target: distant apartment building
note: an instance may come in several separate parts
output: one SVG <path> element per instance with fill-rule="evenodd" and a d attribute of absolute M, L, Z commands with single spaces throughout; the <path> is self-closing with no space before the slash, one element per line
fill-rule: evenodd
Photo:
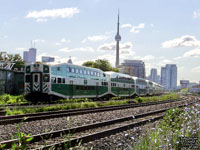
<path fill-rule="evenodd" d="M 158 69 L 152 68 L 150 74 L 149 80 L 153 81 L 154 82 L 158 83 L 158 79 L 157 70 Z"/>
<path fill-rule="evenodd" d="M 37 49 L 35 48 L 30 48 L 29 51 L 24 51 L 23 58 L 26 63 L 35 63 L 36 61 L 36 57 Z"/>
<path fill-rule="evenodd" d="M 55 60 L 55 58 L 53 57 L 46 56 L 42 56 L 42 62 L 54 62 Z"/>
<path fill-rule="evenodd" d="M 166 64 L 166 66 L 161 68 L 161 83 L 165 88 L 165 90 L 170 91 L 176 90 L 177 88 L 177 66 L 174 64 Z"/>
<path fill-rule="evenodd" d="M 181 90 L 183 88 L 188 88 L 190 83 L 189 80 L 180 80 L 180 86 Z"/>
<path fill-rule="evenodd" d="M 139 60 L 123 60 L 125 61 L 121 64 L 120 68 L 120 72 L 125 74 L 129 74 L 129 75 L 138 77 L 142 78 L 146 78 L 145 69 L 145 65 L 143 61 Z"/>

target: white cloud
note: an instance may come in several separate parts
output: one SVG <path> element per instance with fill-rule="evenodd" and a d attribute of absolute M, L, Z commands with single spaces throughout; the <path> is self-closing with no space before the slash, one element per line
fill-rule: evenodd
<path fill-rule="evenodd" d="M 195 36 L 194 36 L 187 35 L 183 36 L 179 38 L 173 39 L 174 40 L 167 41 L 163 43 L 162 42 L 162 47 L 165 48 L 169 48 L 184 47 L 195 47 L 200 46 L 200 41 L 198 41 L 195 37 Z"/>
<path fill-rule="evenodd" d="M 121 28 L 133 27 L 132 26 L 131 24 L 124 24 L 120 26 L 122 27 Z"/>
<path fill-rule="evenodd" d="M 93 36 L 90 36 L 83 40 L 82 39 L 82 43 L 84 43 L 88 41 L 94 42 L 106 40 L 110 37 L 102 35 L 101 35 L 97 35 Z"/>
<path fill-rule="evenodd" d="M 141 58 L 141 59 L 145 61 L 149 61 L 154 59 L 156 58 L 152 55 L 147 55 Z"/>
<path fill-rule="evenodd" d="M 196 72 L 200 73 L 200 66 L 194 68 L 193 67 L 192 72 Z"/>
<path fill-rule="evenodd" d="M 116 43 L 114 42 L 110 43 L 106 43 L 102 45 L 101 44 L 98 48 L 98 50 L 105 50 L 103 51 L 112 50 L 116 50 Z M 120 45 L 120 50 L 127 51 L 125 50 L 132 49 L 133 45 L 131 42 L 126 42 L 124 43 L 120 43 L 119 47 Z"/>
<path fill-rule="evenodd" d="M 193 67 L 192 72 L 196 72 L 200 73 L 200 66 L 194 68 Z"/>
<path fill-rule="evenodd" d="M 57 41 L 56 45 L 59 46 L 62 44 L 58 42 Z"/>
<path fill-rule="evenodd" d="M 172 61 L 168 59 L 165 59 L 161 61 L 166 64 L 172 63 Z"/>
<path fill-rule="evenodd" d="M 40 18 L 35 21 L 39 22 L 47 22 L 49 20 Z"/>
<path fill-rule="evenodd" d="M 41 39 L 36 39 L 31 41 L 33 42 L 31 43 L 44 43 L 46 41 Z"/>
<path fill-rule="evenodd" d="M 66 47 L 67 48 L 63 48 L 59 49 L 59 51 L 64 52 L 73 52 L 77 51 L 82 52 L 94 52 L 94 49 L 91 47 L 83 47 L 70 49 Z"/>
<path fill-rule="evenodd" d="M 154 24 L 150 24 L 150 25 L 153 29 L 154 25 Z"/>
<path fill-rule="evenodd" d="M 71 40 L 67 40 L 64 38 L 62 38 L 60 42 L 64 43 L 68 43 L 72 41 Z"/>
<path fill-rule="evenodd" d="M 191 50 L 187 52 L 182 56 L 184 57 L 193 57 L 197 58 L 200 57 L 200 49 L 193 49 L 195 50 Z"/>
<path fill-rule="evenodd" d="M 79 13 L 81 11 L 77 8 L 62 8 L 60 9 L 47 9 L 39 11 L 32 11 L 28 13 L 25 17 L 28 18 L 32 18 L 36 19 L 37 22 L 42 22 L 46 21 L 50 18 L 70 18 L 74 16 L 74 15 Z"/>
<path fill-rule="evenodd" d="M 6 35 L 2 36 L 0 36 L 0 39 L 7 39 L 9 37 Z"/>
<path fill-rule="evenodd" d="M 108 31 L 104 33 L 107 35 L 112 35 L 110 34 L 114 33 L 113 29 L 112 31 Z"/>
<path fill-rule="evenodd" d="M 194 11 L 193 14 L 193 18 L 200 18 L 200 11 L 198 10 L 196 11 Z"/>
<path fill-rule="evenodd" d="M 17 51 L 24 51 L 28 48 L 16 48 Z"/>
<path fill-rule="evenodd" d="M 133 26 L 130 30 L 130 32 L 137 33 L 141 32 L 140 31 L 139 29 L 143 29 L 145 26 L 145 24 L 144 23 L 141 23 L 137 26 Z"/>

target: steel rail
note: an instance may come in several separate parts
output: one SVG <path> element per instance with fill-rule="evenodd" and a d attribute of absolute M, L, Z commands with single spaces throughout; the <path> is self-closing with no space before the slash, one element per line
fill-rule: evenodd
<path fill-rule="evenodd" d="M 44 139 L 46 140 L 47 139 L 59 137 L 61 135 L 65 135 L 71 133 L 83 132 L 83 131 L 96 128 L 110 125 L 122 122 L 127 121 L 144 117 L 155 114 L 164 112 L 175 107 L 169 107 L 171 108 L 159 109 L 161 110 L 152 111 L 145 113 L 139 114 L 132 116 L 124 117 L 107 121 L 82 126 L 74 128 L 67 129 L 55 131 L 47 133 L 40 134 L 32 136 L 31 136 L 33 139 L 29 144 L 40 141 Z M 12 140 L 1 142 L 0 143 L 1 144 L 6 144 L 6 148 L 10 148 L 13 143 L 17 143 L 17 139 L 13 140 Z M 72 139 L 72 143 L 74 142 L 76 143 L 81 140 L 82 141 L 88 140 L 89 139 L 79 139 L 78 137 L 78 139 L 74 141 Z M 183 104 L 176 107 L 182 107 L 187 106 L 187 104 Z M 84 137 L 86 138 L 88 136 Z M 193 103 L 192 101 L 191 104 Z M 89 138 L 91 138 L 90 136 Z M 149 119 L 148 120 L 149 122 Z"/>
<path fill-rule="evenodd" d="M 54 118 L 62 117 L 67 116 L 71 116 L 84 114 L 100 112 L 116 110 L 123 109 L 139 107 L 161 104 L 174 102 L 181 101 L 183 100 L 179 99 L 177 100 L 170 100 L 154 102 L 144 103 L 124 104 L 126 105 L 110 106 L 94 108 L 90 108 L 78 109 L 61 111 L 47 112 L 38 113 L 21 115 L 3 116 L 0 117 L 0 125 L 15 124 L 13 123 L 27 122 L 32 121 L 49 119 Z M 184 98 L 183 102 L 185 100 Z"/>

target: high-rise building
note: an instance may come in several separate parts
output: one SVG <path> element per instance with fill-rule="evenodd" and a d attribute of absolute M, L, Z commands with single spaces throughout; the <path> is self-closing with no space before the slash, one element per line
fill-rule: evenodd
<path fill-rule="evenodd" d="M 157 69 L 153 68 L 151 70 L 150 76 L 150 80 L 154 82 L 158 83 L 158 80 Z"/>
<path fill-rule="evenodd" d="M 129 75 L 138 77 L 142 78 L 146 78 L 145 69 L 145 65 L 143 61 L 139 60 L 124 60 L 124 61 L 120 67 L 120 72 L 122 73 L 129 74 Z"/>
<path fill-rule="evenodd" d="M 161 68 L 161 84 L 166 88 L 164 89 L 168 91 L 172 90 L 176 90 L 177 88 L 177 66 L 174 64 L 166 64 L 166 66 Z"/>
<path fill-rule="evenodd" d="M 115 37 L 116 43 L 116 62 L 115 66 L 118 67 L 119 67 L 119 41 L 121 41 L 121 36 L 119 34 L 119 23 L 120 25 L 119 20 L 119 9 L 118 11 L 118 16 L 117 29 L 117 33 Z"/>
<path fill-rule="evenodd" d="M 30 63 L 35 63 L 36 61 L 36 55 L 37 49 L 35 48 L 31 48 L 30 47 L 29 52 Z"/>
<path fill-rule="evenodd" d="M 53 57 L 46 56 L 42 56 L 42 62 L 54 62 L 55 60 L 55 58 Z"/>
<path fill-rule="evenodd" d="M 23 56 L 23 60 L 26 62 L 30 62 L 29 57 L 29 51 L 24 51 Z"/>
<path fill-rule="evenodd" d="M 35 48 L 30 48 L 29 51 L 24 51 L 24 53 L 23 58 L 26 63 L 35 63 L 36 61 L 36 57 L 37 49 Z"/>

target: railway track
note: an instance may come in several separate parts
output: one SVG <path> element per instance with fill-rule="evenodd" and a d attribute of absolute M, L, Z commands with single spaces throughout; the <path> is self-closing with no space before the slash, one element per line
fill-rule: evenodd
<path fill-rule="evenodd" d="M 146 124 L 146 123 L 153 122 L 162 118 L 164 114 L 163 113 L 167 110 L 172 108 L 174 107 L 169 107 L 171 108 L 166 108 L 158 110 L 147 112 L 148 113 L 137 114 L 133 116 L 124 117 L 102 122 L 86 125 L 74 128 L 67 129 L 40 134 L 32 136 L 33 140 L 29 142 L 30 146 L 28 146 L 32 149 L 47 149 L 51 147 L 57 148 L 59 147 L 63 149 L 67 146 L 71 147 L 76 146 L 79 142 L 83 143 L 91 141 L 111 135 L 135 127 Z M 13 143 L 17 143 L 17 139 L 13 140 L 12 140 L 1 142 L 0 144 L 5 144 L 8 149 Z M 67 140 L 63 140 L 63 138 L 60 138 L 60 135 L 67 135 L 70 134 L 74 134 L 73 137 L 68 137 L 71 139 Z M 194 103 L 197 102 L 197 98 L 196 100 L 186 104 L 179 105 L 178 107 L 183 107 Z M 45 148 L 42 143 L 35 143 L 45 139 L 49 141 L 46 141 Z M 105 126 L 110 126 L 109 128 L 103 129 Z M 70 143 L 70 146 L 66 144 L 66 143 Z M 35 147 L 35 145 L 39 146 L 40 147 Z M 89 132 L 90 134 L 87 133 Z"/>
<path fill-rule="evenodd" d="M 79 109 L 60 111 L 46 112 L 29 114 L 19 115 L 4 116 L 0 116 L 0 125 L 15 124 L 13 123 L 27 122 L 32 121 L 49 119 L 61 117 L 78 115 L 83 114 L 93 113 L 100 112 L 116 110 L 132 108 L 147 106 L 154 105 L 169 103 L 180 101 L 184 101 L 186 99 L 179 99 L 175 100 L 170 100 L 153 102 L 145 103 L 137 103 L 129 104 L 114 106 L 110 106 L 94 108 L 89 108 Z"/>

